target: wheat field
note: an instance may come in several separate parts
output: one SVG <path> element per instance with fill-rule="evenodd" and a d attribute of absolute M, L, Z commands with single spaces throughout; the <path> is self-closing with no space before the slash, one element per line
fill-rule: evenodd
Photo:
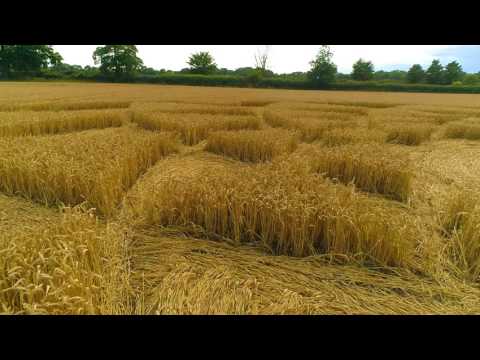
<path fill-rule="evenodd" d="M 307 91 L 109 84 L 1 82 L 0 93 L 0 314 L 131 314 L 142 315 L 185 314 L 480 314 L 480 95 Z"/>

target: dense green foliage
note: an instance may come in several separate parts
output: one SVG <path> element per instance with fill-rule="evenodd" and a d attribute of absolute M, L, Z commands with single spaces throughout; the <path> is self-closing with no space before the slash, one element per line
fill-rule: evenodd
<path fill-rule="evenodd" d="M 217 67 L 212 56 L 207 52 L 197 52 L 199 53 L 192 54 L 187 62 L 190 67 L 190 72 L 197 74 L 210 74 L 214 73 Z"/>
<path fill-rule="evenodd" d="M 476 74 L 466 74 L 464 75 L 462 83 L 465 85 L 480 85 L 480 73 Z"/>
<path fill-rule="evenodd" d="M 371 81 L 365 82 L 349 81 L 335 83 L 329 86 L 328 89 L 333 90 L 350 90 L 365 91 L 410 92 L 446 93 L 480 93 L 480 83 L 478 86 L 450 85 L 415 84 L 399 83 L 386 83 Z"/>
<path fill-rule="evenodd" d="M 323 45 L 315 59 L 310 63 L 311 67 L 310 71 L 308 73 L 308 79 L 316 86 L 324 86 L 333 83 L 335 80 L 335 76 L 337 72 L 337 68 L 332 60 L 333 54 L 330 49 L 328 45 Z"/>
<path fill-rule="evenodd" d="M 425 72 L 421 66 L 422 65 L 416 64 L 409 69 L 409 70 L 406 77 L 407 81 L 408 82 L 414 84 L 423 82 L 425 78 Z"/>
<path fill-rule="evenodd" d="M 353 66 L 352 77 L 353 80 L 362 81 L 372 80 L 374 75 L 374 67 L 372 62 L 368 61 L 364 61 L 363 59 L 359 59 Z"/>
<path fill-rule="evenodd" d="M 426 79 L 428 83 L 433 84 L 442 84 L 444 81 L 444 71 L 443 67 L 438 59 L 435 59 L 427 70 L 426 73 Z"/>
<path fill-rule="evenodd" d="M 130 77 L 143 66 L 143 62 L 137 55 L 138 51 L 135 45 L 107 45 L 102 47 L 98 47 L 93 54 L 93 57 L 95 64 L 100 64 L 100 70 L 104 75 L 111 76 L 118 79 L 119 78 Z"/>
<path fill-rule="evenodd" d="M 43 69 L 51 65 L 59 64 L 64 59 L 49 45 L 0 45 L 0 77 L 8 78 L 13 77 L 30 76 L 35 75 Z"/>
<path fill-rule="evenodd" d="M 379 70 L 381 71 L 375 71 L 373 76 L 373 80 L 376 81 L 406 81 L 407 76 L 407 72 L 405 71 L 398 70 L 388 71 L 383 71 Z"/>
<path fill-rule="evenodd" d="M 464 74 L 461 66 L 458 62 L 454 61 L 450 63 L 445 67 L 445 72 L 444 79 L 446 84 L 452 84 L 459 81 L 463 78 Z"/>

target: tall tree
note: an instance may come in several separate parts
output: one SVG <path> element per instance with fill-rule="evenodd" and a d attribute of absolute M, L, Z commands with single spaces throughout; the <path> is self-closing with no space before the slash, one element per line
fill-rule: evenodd
<path fill-rule="evenodd" d="M 113 76 L 117 78 L 133 76 L 132 75 L 143 67 L 143 61 L 137 55 L 138 51 L 136 45 L 104 45 L 106 46 L 97 47 L 93 54 L 93 57 L 95 64 L 100 64 L 100 70 L 104 75 Z"/>
<path fill-rule="evenodd" d="M 265 73 L 267 69 L 270 52 L 271 47 L 267 44 L 264 49 L 258 49 L 256 54 L 255 55 L 255 61 L 256 69 L 262 71 L 260 72 Z"/>
<path fill-rule="evenodd" d="M 353 66 L 352 77 L 354 80 L 363 81 L 371 80 L 373 78 L 374 74 L 374 67 L 372 62 L 370 61 L 364 61 L 363 59 L 359 59 Z"/>
<path fill-rule="evenodd" d="M 310 62 L 311 68 L 307 75 L 308 79 L 316 86 L 323 86 L 334 82 L 337 71 L 337 66 L 332 62 L 333 53 L 328 45 L 322 45 L 315 59 Z"/>
<path fill-rule="evenodd" d="M 444 69 L 439 60 L 435 58 L 435 61 L 434 59 L 426 72 L 426 79 L 429 84 L 442 84 L 444 81 Z"/>
<path fill-rule="evenodd" d="M 450 84 L 451 84 L 456 81 L 460 81 L 463 78 L 464 74 L 462 67 L 457 61 L 453 61 L 446 65 L 444 72 L 444 77 L 445 83 Z"/>
<path fill-rule="evenodd" d="M 63 60 L 60 54 L 55 51 L 50 45 L 0 45 L 0 75 L 6 77 L 13 75 L 19 75 L 35 73 L 51 65 L 59 64 Z"/>
<path fill-rule="evenodd" d="M 199 52 L 191 55 L 187 62 L 190 67 L 190 71 L 194 73 L 201 74 L 208 74 L 212 73 L 216 70 L 217 66 L 214 61 L 214 59 L 209 52 Z"/>
<path fill-rule="evenodd" d="M 425 77 L 425 72 L 422 67 L 418 64 L 414 64 L 408 71 L 407 76 L 407 81 L 410 83 L 419 83 L 423 81 Z"/>

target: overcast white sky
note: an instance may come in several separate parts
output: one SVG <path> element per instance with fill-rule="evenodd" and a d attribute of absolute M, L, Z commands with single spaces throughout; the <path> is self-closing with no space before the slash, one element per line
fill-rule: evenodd
<path fill-rule="evenodd" d="M 350 73 L 354 62 L 361 57 L 374 63 L 376 70 L 390 70 L 398 68 L 403 69 L 415 63 L 427 65 L 435 58 L 442 58 L 441 54 L 448 54 L 448 59 L 456 59 L 455 52 L 462 53 L 466 47 L 476 47 L 475 51 L 480 50 L 480 46 L 476 45 L 461 46 L 457 45 L 333 45 L 334 61 L 337 65 L 339 72 Z M 213 56 L 218 66 L 222 68 L 235 69 L 241 67 L 254 66 L 254 53 L 265 46 L 253 45 L 137 45 L 139 54 L 146 66 L 159 69 L 179 70 L 187 66 L 186 61 L 191 53 L 199 51 L 209 51 Z M 309 63 L 318 51 L 320 45 L 272 45 L 270 52 L 270 69 L 277 73 L 287 73 L 299 71 L 308 71 Z M 65 63 L 81 65 L 93 65 L 92 54 L 97 45 L 54 45 L 55 49 L 62 55 Z M 480 71 L 480 58 L 479 60 L 478 69 L 463 68 L 467 71 Z"/>

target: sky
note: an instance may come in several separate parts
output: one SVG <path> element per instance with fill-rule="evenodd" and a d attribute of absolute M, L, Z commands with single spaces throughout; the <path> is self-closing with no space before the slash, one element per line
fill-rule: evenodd
<path fill-rule="evenodd" d="M 480 72 L 480 45 L 331 45 L 334 54 L 333 61 L 338 65 L 338 71 L 342 73 L 350 73 L 354 62 L 360 58 L 372 61 L 376 70 L 390 71 L 395 69 L 406 70 L 413 64 L 417 63 L 425 67 L 429 65 L 433 59 L 438 58 L 443 64 L 455 60 L 460 61 L 465 72 Z M 266 45 L 137 45 L 139 56 L 143 59 L 144 65 L 155 69 L 180 70 L 188 66 L 186 62 L 190 54 L 199 51 L 210 51 L 219 68 L 235 69 L 241 67 L 254 66 L 254 56 L 257 51 L 264 49 Z M 300 71 L 305 72 L 310 68 L 309 63 L 316 55 L 321 45 L 270 45 L 270 55 L 269 68 L 276 73 L 288 73 Z M 93 65 L 92 54 L 98 45 L 54 45 L 53 47 L 62 55 L 65 63 L 85 66 Z"/>

